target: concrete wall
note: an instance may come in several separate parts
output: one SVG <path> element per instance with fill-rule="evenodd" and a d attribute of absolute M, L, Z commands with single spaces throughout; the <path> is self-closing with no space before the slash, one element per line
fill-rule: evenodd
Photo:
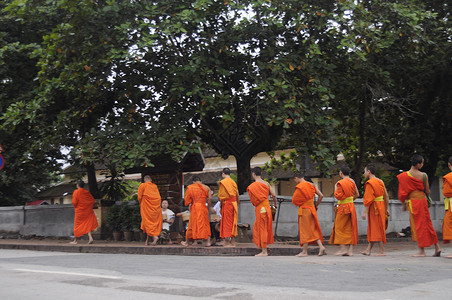
<path fill-rule="evenodd" d="M 68 237 L 73 236 L 74 216 L 74 209 L 72 205 L 53 205 L 0 207 L 0 234 L 29 236 L 31 235 L 47 237 Z M 101 224 L 99 216 L 102 208 L 98 207 L 93 210 L 98 218 L 99 225 Z M 94 233 L 95 234 L 101 229 L 100 225 Z"/>
<path fill-rule="evenodd" d="M 296 237 L 298 234 L 298 208 L 291 203 L 291 197 L 278 196 L 278 200 L 281 201 L 273 224 L 274 233 L 278 236 L 285 237 Z M 409 216 L 409 212 L 403 212 L 401 203 L 397 200 L 389 200 L 389 211 L 391 215 L 389 219 L 387 233 L 394 232 L 399 232 L 404 228 L 410 226 Z M 329 198 L 325 197 L 317 210 L 320 225 L 324 236 L 329 236 L 332 230 L 335 216 L 334 211 L 334 206 L 336 202 L 333 198 Z M 255 219 L 255 215 L 254 208 L 249 200 L 248 195 L 240 195 L 238 223 L 247 223 L 251 225 L 250 235 L 252 233 L 252 229 Z M 442 226 L 441 221 L 444 216 L 444 202 L 434 201 L 430 209 L 430 213 L 434 228 L 438 232 L 442 232 Z M 362 203 L 362 199 L 357 199 L 355 202 L 358 220 L 358 229 L 359 235 L 367 235 L 367 220 L 362 220 L 361 216 L 364 207 Z"/>
<path fill-rule="evenodd" d="M 60 237 L 68 237 L 73 235 L 73 230 L 74 210 L 72 205 L 47 205 L 45 206 L 26 206 L 0 207 L 0 234 L 13 234 L 26 236 L 30 235 Z M 280 203 L 274 223 L 274 231 L 277 236 L 286 237 L 297 237 L 298 233 L 298 225 L 297 220 L 298 208 L 291 203 L 291 197 L 283 196 L 278 196 Z M 387 232 L 399 232 L 410 225 L 408 212 L 402 212 L 401 203 L 397 200 L 390 200 L 390 205 L 389 209 L 391 214 Z M 324 236 L 329 236 L 332 230 L 334 219 L 334 199 L 325 197 L 322 202 L 318 210 L 319 220 L 322 230 Z M 249 223 L 252 229 L 255 219 L 255 215 L 254 208 L 249 199 L 249 195 L 245 194 L 240 196 L 238 223 Z M 437 232 L 441 232 L 441 221 L 444 216 L 444 202 L 434 201 L 430 211 L 433 224 Z M 101 238 L 105 238 L 105 235 L 100 236 L 103 227 L 101 222 L 107 213 L 109 204 L 96 206 L 94 210 L 100 225 L 94 234 Z M 361 220 L 361 214 L 363 210 L 362 198 L 355 201 L 358 218 L 358 224 L 359 234 L 364 236 L 367 232 L 367 221 Z M 251 229 L 248 234 L 253 234 Z"/>
<path fill-rule="evenodd" d="M 0 233 L 13 234 L 26 236 L 30 235 L 60 237 L 68 237 L 73 235 L 73 231 L 74 209 L 72 205 L 46 205 L 44 206 L 26 206 L 0 207 Z"/>
<path fill-rule="evenodd" d="M 9 207 L 0 207 L 0 233 L 18 234 L 22 228 L 24 224 L 24 206 L 11 206 Z"/>

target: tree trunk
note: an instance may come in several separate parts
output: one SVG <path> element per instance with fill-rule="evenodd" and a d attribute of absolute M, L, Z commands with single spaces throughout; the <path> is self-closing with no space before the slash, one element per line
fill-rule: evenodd
<path fill-rule="evenodd" d="M 94 198 L 97 199 L 100 197 L 98 188 L 97 181 L 94 164 L 88 164 L 87 167 L 88 184 L 90 193 L 91 193 Z"/>
<path fill-rule="evenodd" d="M 366 130 L 365 128 L 367 124 L 366 123 L 367 100 L 365 96 L 364 97 L 360 104 L 359 115 L 359 131 L 358 129 L 359 147 L 357 156 L 355 159 L 355 164 L 353 172 L 351 177 L 354 179 L 358 189 L 361 187 L 361 176 L 363 168 L 364 159 L 366 148 L 365 134 Z"/>
<path fill-rule="evenodd" d="M 252 183 L 250 163 L 251 157 L 234 157 L 236 158 L 237 170 L 237 181 L 238 186 L 239 194 L 241 194 L 245 193 L 248 186 Z"/>

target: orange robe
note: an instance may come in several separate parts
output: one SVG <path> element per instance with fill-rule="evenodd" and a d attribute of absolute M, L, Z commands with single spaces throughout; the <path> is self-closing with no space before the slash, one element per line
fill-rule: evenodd
<path fill-rule="evenodd" d="M 138 199 L 140 206 L 140 212 L 142 220 L 141 225 L 141 230 L 149 236 L 159 236 L 161 232 L 163 223 L 163 219 L 161 209 L 161 197 L 157 185 L 151 182 L 147 182 L 140 185 L 138 189 Z"/>
<path fill-rule="evenodd" d="M 74 235 L 76 238 L 88 233 L 92 231 L 98 227 L 98 224 L 96 216 L 93 210 L 93 206 L 95 202 L 95 200 L 88 190 L 81 188 L 74 191 L 72 199 L 72 203 L 74 207 L 75 212 L 74 221 Z"/>
<path fill-rule="evenodd" d="M 237 231 L 238 209 L 236 198 L 237 194 L 237 185 L 234 180 L 228 177 L 220 181 L 219 196 L 222 205 L 221 212 L 220 234 L 220 238 L 233 237 L 237 236 Z"/>
<path fill-rule="evenodd" d="M 397 176 L 399 183 L 398 198 L 403 204 L 406 200 L 407 209 L 410 213 L 410 221 L 413 241 L 418 241 L 418 247 L 422 248 L 430 246 L 439 242 L 431 220 L 427 202 L 424 191 L 424 184 L 422 180 L 413 177 L 407 172 L 403 172 Z"/>
<path fill-rule="evenodd" d="M 302 181 L 296 185 L 294 193 L 292 197 L 292 203 L 296 206 L 298 206 L 298 218 L 299 238 L 301 247 L 305 243 L 311 243 L 316 241 L 320 239 L 323 244 L 323 237 L 316 210 L 314 204 L 314 197 L 316 190 L 314 185 L 306 181 Z"/>
<path fill-rule="evenodd" d="M 248 186 L 247 190 L 250 197 L 250 201 L 255 207 L 255 211 L 256 219 L 253 228 L 253 241 L 257 247 L 264 249 L 270 244 L 274 243 L 273 227 L 272 220 L 272 214 L 269 201 L 269 195 L 270 187 L 263 183 L 259 182 L 255 182 Z"/>
<path fill-rule="evenodd" d="M 208 209 L 206 205 L 206 200 L 209 196 L 207 187 L 199 183 L 195 183 L 188 186 L 185 196 L 185 207 L 191 204 L 190 211 L 190 217 L 187 230 L 186 235 L 188 239 L 207 239 L 211 235 L 211 231 L 209 219 L 209 213 Z"/>
<path fill-rule="evenodd" d="M 443 222 L 443 239 L 444 243 L 449 243 L 452 239 L 452 185 L 452 172 L 443 177 L 443 193 L 446 198 L 450 198 L 451 199 L 445 201 L 445 214 Z M 447 208 L 446 204 L 447 201 L 449 201 L 448 207 Z"/>
<path fill-rule="evenodd" d="M 365 207 L 368 207 L 367 215 L 368 219 L 367 238 L 368 242 L 382 242 L 386 243 L 386 233 L 385 235 L 386 227 L 386 210 L 385 203 L 383 198 L 385 191 L 385 187 L 384 182 L 376 178 L 370 178 L 365 184 L 365 190 L 363 198 L 363 203 Z"/>
<path fill-rule="evenodd" d="M 329 242 L 330 244 L 357 245 L 358 241 L 358 235 L 357 218 L 355 206 L 353 202 L 340 204 L 337 208 L 335 220 Z M 337 188 L 334 194 L 339 201 L 343 201 L 354 196 L 356 190 L 356 186 L 354 182 L 348 178 L 345 178 L 337 182 Z"/>

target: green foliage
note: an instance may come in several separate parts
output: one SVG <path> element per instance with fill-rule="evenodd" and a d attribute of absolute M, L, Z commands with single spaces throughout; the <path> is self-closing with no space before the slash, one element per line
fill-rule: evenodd
<path fill-rule="evenodd" d="M 40 50 L 41 37 L 47 26 L 53 26 L 57 19 L 54 10 L 37 11 L 32 14 L 22 13 L 19 17 L 12 14 L 20 5 L 19 1 L 1 1 L 0 6 L 0 141 L 6 152 L 2 153 L 6 162 L 5 166 L 0 172 L 0 206 L 22 205 L 31 200 L 38 191 L 44 189 L 54 182 L 60 181 L 57 174 L 62 165 L 57 160 L 63 158 L 57 145 L 44 143 L 47 137 L 40 136 L 39 124 L 35 123 L 36 119 L 30 114 L 23 114 L 22 110 L 29 106 L 31 110 L 37 108 L 28 102 L 35 97 L 40 84 L 34 80 L 38 71 L 36 65 L 39 59 L 36 55 Z M 9 123 L 11 127 L 4 127 L 5 123 Z M 9 118 L 8 122 L 3 118 Z"/>
<path fill-rule="evenodd" d="M 112 205 L 114 206 L 110 207 L 109 211 L 106 217 L 106 225 L 110 227 L 113 231 L 120 231 L 122 228 L 122 217 L 120 213 L 121 207 L 116 205 Z"/>
<path fill-rule="evenodd" d="M 71 150 L 68 158 L 73 164 L 112 163 L 119 173 L 132 166 L 152 166 L 154 157 L 167 153 L 176 158 L 196 148 L 195 140 L 209 144 L 224 157 L 234 155 L 237 160 L 240 192 L 250 182 L 249 161 L 258 152 L 295 147 L 298 157 L 310 157 L 321 171 L 327 173 L 335 161 L 336 154 L 342 151 L 358 177 L 364 164 L 377 156 L 398 167 L 415 151 L 425 153 L 431 171 L 452 151 L 450 69 L 450 5 L 436 1 L 405 0 L 393 2 L 372 0 L 314 1 L 283 0 L 279 1 L 248 0 L 242 1 L 97 1 L 85 0 L 27 1 L 9 0 L 1 3 L 0 102 L 1 137 L 11 141 L 7 149 L 22 149 L 23 154 L 4 159 L 13 166 L 32 165 L 25 158 L 36 160 L 48 174 L 57 167 L 56 159 L 64 157 L 59 150 L 63 145 Z M 15 178 L 20 171 L 8 175 Z"/>
<path fill-rule="evenodd" d="M 100 173 L 106 175 L 106 178 L 110 180 L 104 182 L 101 188 L 101 192 L 104 194 L 103 198 L 115 201 L 120 201 L 124 199 L 128 191 L 128 187 L 123 178 L 125 174 L 118 173 L 114 165 L 110 164 L 108 167 L 109 171 Z"/>
<path fill-rule="evenodd" d="M 136 214 L 135 206 L 131 206 L 128 202 L 123 202 L 121 205 L 119 212 L 120 217 L 121 221 L 121 229 L 125 231 L 131 231 L 136 223 Z"/>

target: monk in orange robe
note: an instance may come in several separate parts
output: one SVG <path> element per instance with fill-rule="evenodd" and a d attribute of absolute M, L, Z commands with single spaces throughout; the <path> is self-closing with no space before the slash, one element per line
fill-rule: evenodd
<path fill-rule="evenodd" d="M 317 214 L 317 209 L 323 198 L 323 194 L 311 183 L 305 180 L 304 176 L 300 173 L 296 172 L 294 176 L 294 179 L 297 184 L 295 188 L 295 191 L 292 197 L 292 203 L 296 206 L 298 206 L 298 223 L 300 244 L 303 248 L 302 252 L 301 252 L 295 256 L 304 257 L 308 255 L 308 244 L 314 242 L 318 244 L 319 248 L 319 256 L 322 256 L 326 254 L 325 248 L 323 244 L 323 237 Z M 314 197 L 317 193 L 318 199 L 315 205 L 314 203 Z"/>
<path fill-rule="evenodd" d="M 402 173 L 397 176 L 399 183 L 398 198 L 402 203 L 403 210 L 408 210 L 410 213 L 410 220 L 412 236 L 413 241 L 418 241 L 419 252 L 411 256 L 418 257 L 424 257 L 426 256 L 424 248 L 435 244 L 435 252 L 433 256 L 440 256 L 441 252 L 438 242 L 437 235 L 432 223 L 426 198 L 426 194 L 429 195 L 430 191 L 427 174 L 421 172 L 420 169 L 423 167 L 424 159 L 421 155 L 415 154 L 411 159 L 411 170 Z M 424 187 L 424 175 L 426 178 L 426 184 Z"/>
<path fill-rule="evenodd" d="M 361 254 L 370 256 L 372 248 L 375 243 L 379 243 L 379 253 L 375 256 L 385 256 L 384 244 L 386 243 L 386 213 L 389 217 L 388 206 L 388 202 L 389 198 L 383 181 L 379 179 L 375 176 L 376 168 L 374 164 L 370 164 L 365 167 L 364 174 L 367 179 L 368 179 L 365 184 L 365 190 L 363 198 L 364 209 L 362 215 L 362 219 L 365 220 L 367 214 L 368 220 L 367 239 L 369 243 L 365 251 L 362 251 Z"/>
<path fill-rule="evenodd" d="M 186 234 L 187 241 L 184 245 L 188 246 L 188 240 L 205 240 L 205 247 L 211 247 L 210 239 L 211 233 L 209 218 L 209 213 L 208 209 L 211 204 L 211 191 L 209 187 L 203 184 L 198 176 L 193 177 L 193 184 L 188 186 L 185 196 L 185 206 L 190 206 L 190 217 Z M 206 198 L 208 203 L 206 207 Z"/>
<path fill-rule="evenodd" d="M 445 214 L 443 222 L 443 239 L 444 243 L 449 243 L 452 239 L 452 182 L 452 172 L 443 177 L 443 193 L 445 197 L 446 197 L 444 201 L 445 205 Z M 448 160 L 448 168 L 452 171 L 452 155 Z M 450 255 L 446 258 L 452 258 L 452 255 Z"/>
<path fill-rule="evenodd" d="M 252 177 L 255 182 L 248 186 L 247 190 L 250 197 L 250 201 L 255 207 L 255 211 L 256 219 L 253 228 L 253 241 L 259 249 L 263 250 L 255 256 L 268 256 L 267 246 L 274 243 L 274 238 L 272 224 L 272 213 L 269 201 L 269 195 L 271 195 L 276 209 L 277 206 L 276 201 L 276 194 L 266 181 L 261 178 L 262 172 L 261 167 L 255 167 L 252 171 Z"/>
<path fill-rule="evenodd" d="M 355 208 L 354 201 L 359 195 L 355 182 L 349 177 L 350 172 L 350 168 L 346 166 L 343 166 L 340 171 L 340 176 L 342 179 L 336 183 L 334 195 L 338 201 L 338 207 L 337 207 L 335 220 L 329 242 L 331 244 L 340 244 L 340 250 L 334 254 L 336 255 L 341 256 L 353 256 L 353 246 L 358 244 L 358 233 L 356 209 Z"/>
<path fill-rule="evenodd" d="M 144 183 L 140 184 L 138 191 L 138 199 L 140 206 L 140 213 L 142 218 L 141 227 L 143 231 L 147 236 L 145 243 L 146 246 L 149 245 L 149 236 L 153 237 L 152 245 L 156 245 L 160 235 L 162 228 L 163 223 L 163 219 L 161 209 L 161 197 L 157 185 L 153 183 L 151 177 L 147 174 L 144 178 Z"/>
<path fill-rule="evenodd" d="M 238 234 L 237 230 L 238 210 L 239 197 L 236 183 L 230 176 L 230 168 L 224 168 L 222 174 L 223 179 L 219 182 L 220 186 L 218 195 L 221 202 L 221 214 L 220 233 L 220 237 L 225 239 L 225 247 L 235 247 L 235 238 Z"/>
<path fill-rule="evenodd" d="M 84 181 L 79 181 L 77 184 L 77 190 L 74 191 L 72 199 L 72 203 L 74 207 L 75 212 L 74 221 L 74 241 L 70 242 L 70 244 L 77 244 L 77 238 L 78 238 L 87 233 L 89 238 L 88 244 L 92 244 L 94 240 L 92 236 L 91 231 L 95 230 L 98 226 L 97 219 L 93 210 L 93 206 L 95 202 L 95 200 L 88 190 L 84 190 Z"/>

